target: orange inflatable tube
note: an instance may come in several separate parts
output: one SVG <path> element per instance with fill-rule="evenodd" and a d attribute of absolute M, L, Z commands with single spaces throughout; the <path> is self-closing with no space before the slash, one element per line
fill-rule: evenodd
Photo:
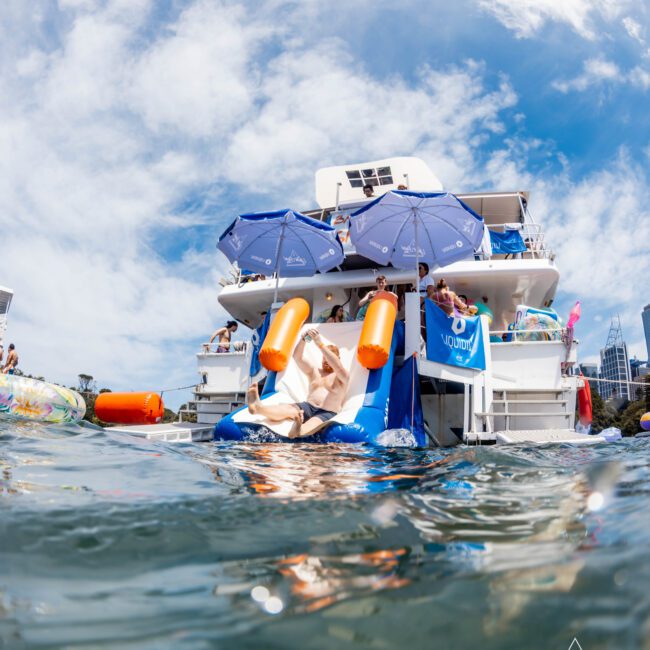
<path fill-rule="evenodd" d="M 161 422 L 164 414 L 164 405 L 161 397 L 156 393 L 147 392 L 129 393 L 119 393 L 108 392 L 97 395 L 94 408 L 96 416 L 104 422 L 119 424 L 155 424 Z"/>
<path fill-rule="evenodd" d="M 389 359 L 393 332 L 397 311 L 397 298 L 390 292 L 383 291 L 377 293 L 369 305 L 364 321 L 357 351 L 357 359 L 365 368 L 374 369 L 383 367 Z"/>
<path fill-rule="evenodd" d="M 259 354 L 260 363 L 269 371 L 280 371 L 285 370 L 300 330 L 309 315 L 309 304 L 302 298 L 293 298 L 282 306 L 272 321 Z"/>
<path fill-rule="evenodd" d="M 590 385 L 587 379 L 582 376 L 584 382 L 584 386 L 578 390 L 578 403 L 579 419 L 580 423 L 586 426 L 587 425 L 592 423 L 593 415 L 592 399 Z"/>

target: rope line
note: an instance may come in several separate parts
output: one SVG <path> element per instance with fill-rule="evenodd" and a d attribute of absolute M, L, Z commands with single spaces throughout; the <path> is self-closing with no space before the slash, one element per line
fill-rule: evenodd
<path fill-rule="evenodd" d="M 159 391 L 159 394 L 162 399 L 163 394 L 167 392 L 172 392 L 181 390 L 185 390 L 189 388 L 193 388 L 198 384 L 194 383 L 193 384 L 186 386 L 168 389 L 164 389 Z"/>

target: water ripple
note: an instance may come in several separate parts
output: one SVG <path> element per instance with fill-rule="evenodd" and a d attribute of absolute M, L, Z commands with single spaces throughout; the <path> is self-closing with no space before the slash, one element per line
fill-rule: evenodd
<path fill-rule="evenodd" d="M 575 635 L 584 648 L 638 648 L 650 635 L 650 600 L 646 590 L 650 574 L 650 445 L 638 439 L 591 447 L 484 447 L 443 450 L 377 449 L 347 445 L 207 444 L 163 444 L 96 429 L 0 423 L 0 647 L 135 647 L 142 648 L 285 647 L 430 647 L 433 639 L 446 648 L 568 647 Z"/>

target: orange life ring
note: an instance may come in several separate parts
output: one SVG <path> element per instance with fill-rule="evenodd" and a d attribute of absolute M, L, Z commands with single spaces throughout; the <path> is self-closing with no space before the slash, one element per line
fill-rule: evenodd
<path fill-rule="evenodd" d="M 578 410 L 580 422 L 585 426 L 592 423 L 593 411 L 591 391 L 588 380 L 581 375 L 585 384 L 578 391 Z"/>

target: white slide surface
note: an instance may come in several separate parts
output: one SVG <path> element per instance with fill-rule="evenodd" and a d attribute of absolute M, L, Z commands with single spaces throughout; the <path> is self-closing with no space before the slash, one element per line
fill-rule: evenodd
<path fill-rule="evenodd" d="M 363 323 L 357 321 L 345 323 L 305 324 L 299 333 L 301 337 L 308 329 L 315 329 L 319 332 L 324 343 L 338 346 L 342 363 L 348 369 L 350 376 L 346 399 L 341 412 L 329 421 L 345 424 L 353 422 L 365 399 L 369 371 L 360 364 L 356 357 L 357 347 Z M 292 354 L 286 369 L 277 374 L 275 387 L 277 392 L 267 397 L 262 397 L 264 404 L 286 404 L 306 401 L 309 386 L 307 378 L 298 366 Z M 293 425 L 293 421 L 271 422 L 259 414 L 251 414 L 246 408 L 231 417 L 235 423 L 254 423 L 263 425 L 277 434 L 287 438 Z M 322 362 L 322 354 L 314 343 L 307 343 L 305 347 L 305 360 L 319 368 Z"/>

